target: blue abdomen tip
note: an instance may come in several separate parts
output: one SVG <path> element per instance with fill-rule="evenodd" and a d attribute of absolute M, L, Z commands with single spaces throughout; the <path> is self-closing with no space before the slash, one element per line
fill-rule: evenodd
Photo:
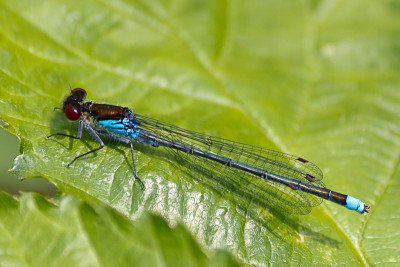
<path fill-rule="evenodd" d="M 346 207 L 351 210 L 354 210 L 360 213 L 366 212 L 365 211 L 365 204 L 360 200 L 349 195 L 348 195 L 346 199 Z"/>

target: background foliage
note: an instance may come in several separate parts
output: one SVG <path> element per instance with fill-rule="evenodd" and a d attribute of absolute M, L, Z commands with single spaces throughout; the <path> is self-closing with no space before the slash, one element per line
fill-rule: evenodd
<path fill-rule="evenodd" d="M 80 202 L 72 197 L 65 197 L 57 200 L 57 206 L 49 202 L 41 196 L 33 194 L 23 194 L 19 202 L 5 193 L 0 193 L 1 216 L 2 232 L 1 243 L 2 247 L 1 260 L 3 265 L 12 266 L 131 266 L 133 262 L 135 266 L 236 266 L 238 265 L 226 252 L 216 251 L 211 253 L 208 259 L 198 245 L 184 227 L 179 225 L 172 231 L 163 219 L 157 216 L 147 214 L 137 221 L 134 226 L 124 217 L 107 207 L 100 207 L 96 210 L 88 204 Z"/>
<path fill-rule="evenodd" d="M 172 225 L 183 223 L 205 249 L 224 248 L 245 262 L 253 264 L 337 264 L 358 265 L 399 263 L 399 205 L 400 170 L 399 165 L 400 143 L 399 125 L 400 79 L 400 19 L 400 5 L 398 1 L 183 1 L 102 1 L 5 1 L 0 2 L 0 118 L 7 125 L 6 129 L 20 138 L 22 154 L 16 158 L 13 171 L 21 177 L 43 177 L 55 184 L 62 193 L 68 193 L 101 206 L 110 206 L 135 221 L 145 211 L 157 212 Z M 324 204 L 305 217 L 259 211 L 256 217 L 218 192 L 195 182 L 193 178 L 166 158 L 150 149 L 139 147 L 136 154 L 139 173 L 147 187 L 143 192 L 132 177 L 128 148 L 121 144 L 109 142 L 106 149 L 77 163 L 70 169 L 63 167 L 70 159 L 96 145 L 87 134 L 82 141 L 73 141 L 63 138 L 48 141 L 44 136 L 57 131 L 76 132 L 76 124 L 68 122 L 60 112 L 52 109 L 60 106 L 68 91 L 68 84 L 88 90 L 88 99 L 131 107 L 136 112 L 200 132 L 300 155 L 317 163 L 325 173 L 327 186 L 333 190 L 354 195 L 372 206 L 370 215 L 361 216 L 330 203 Z M 12 235 L 9 239 L 1 240 L 9 249 L 23 251 Z M 4 205 L 17 205 L 8 197 L 3 195 Z M 11 232 L 3 221 L 2 230 Z M 3 211 L 2 220 L 8 216 Z"/>

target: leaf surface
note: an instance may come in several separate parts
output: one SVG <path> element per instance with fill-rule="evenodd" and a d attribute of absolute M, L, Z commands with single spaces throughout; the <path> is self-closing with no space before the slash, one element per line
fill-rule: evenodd
<path fill-rule="evenodd" d="M 21 155 L 16 159 L 13 169 L 21 177 L 41 176 L 55 183 L 61 192 L 105 203 L 134 219 L 146 210 L 159 213 L 171 223 L 183 222 L 206 248 L 226 248 L 249 264 L 285 263 L 289 265 L 305 264 L 381 264 L 399 262 L 399 197 L 400 113 L 400 72 L 398 37 L 400 8 L 396 1 L 363 2 L 265 1 L 129 1 L 27 1 L 0 1 L 0 71 L 0 118 L 9 125 L 7 129 L 21 139 Z M 69 92 L 68 84 L 88 90 L 88 100 L 131 107 L 135 112 L 203 133 L 299 155 L 318 164 L 325 173 L 327 188 L 354 196 L 371 205 L 371 215 L 361 216 L 328 202 L 304 217 L 240 208 L 225 195 L 198 183 L 174 162 L 154 150 L 139 146 L 135 153 L 140 176 L 146 184 L 145 192 L 134 181 L 128 148 L 122 144 L 107 141 L 107 147 L 96 154 L 76 162 L 71 168 L 64 167 L 71 159 L 97 145 L 86 132 L 81 141 L 62 138 L 46 140 L 48 134 L 58 132 L 76 133 L 77 124 L 69 122 L 57 108 Z"/>
<path fill-rule="evenodd" d="M 37 194 L 24 193 L 18 201 L 5 193 L 0 193 L 1 206 L 0 217 L 0 229 L 1 233 L 0 242 L 3 249 L 0 253 L 0 260 L 4 265 L 35 266 L 130 266 L 133 262 L 137 266 L 198 266 L 213 265 L 215 261 L 223 265 L 239 265 L 228 253 L 220 251 L 210 251 L 210 258 L 207 257 L 193 238 L 181 224 L 172 230 L 160 216 L 145 214 L 133 224 L 120 214 L 108 207 L 100 206 L 95 207 L 69 196 L 58 199 L 54 203 Z"/>

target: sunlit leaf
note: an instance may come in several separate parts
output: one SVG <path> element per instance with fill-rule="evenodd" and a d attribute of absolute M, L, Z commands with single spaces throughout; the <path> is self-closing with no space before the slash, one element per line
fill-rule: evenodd
<path fill-rule="evenodd" d="M 0 116 L 9 125 L 7 129 L 21 139 L 21 155 L 16 159 L 13 170 L 21 177 L 41 176 L 56 184 L 61 192 L 107 204 L 133 219 L 147 210 L 159 213 L 172 224 L 182 222 L 206 248 L 225 248 L 250 264 L 285 263 L 289 265 L 308 264 L 363 264 L 396 263 L 400 262 L 399 195 L 400 107 L 400 48 L 398 44 L 400 5 L 395 1 L 220 1 L 27 1 L 4 1 L 0 5 Z M 307 216 L 296 216 L 265 211 L 251 212 L 240 207 L 226 195 L 197 183 L 189 174 L 154 149 L 138 146 L 135 154 L 140 176 L 146 184 L 145 192 L 134 182 L 128 146 L 109 141 L 106 148 L 77 162 L 69 169 L 65 165 L 75 156 L 97 145 L 86 132 L 81 141 L 65 138 L 46 140 L 48 134 L 58 132 L 76 133 L 77 124 L 68 121 L 56 107 L 60 107 L 69 90 L 69 85 L 88 90 L 88 100 L 131 107 L 133 111 L 200 132 L 300 155 L 318 164 L 325 173 L 327 188 L 360 198 L 372 206 L 371 214 L 362 216 L 331 203 L 325 203 Z"/>

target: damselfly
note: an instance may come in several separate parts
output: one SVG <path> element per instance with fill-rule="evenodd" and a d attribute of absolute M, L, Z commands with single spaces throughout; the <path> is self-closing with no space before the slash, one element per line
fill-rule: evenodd
<path fill-rule="evenodd" d="M 206 172 L 215 183 L 228 187 L 241 197 L 248 198 L 250 202 L 266 207 L 283 209 L 288 212 L 303 214 L 310 212 L 312 207 L 320 204 L 323 198 L 361 213 L 368 212 L 369 206 L 356 198 L 327 189 L 322 181 L 323 174 L 317 166 L 304 158 L 280 152 L 210 136 L 188 130 L 157 120 L 133 113 L 130 109 L 118 106 L 85 102 L 86 90 L 76 87 L 65 100 L 63 106 L 63 110 L 68 119 L 73 121 L 79 120 L 77 136 L 60 133 L 53 134 L 47 137 L 58 135 L 81 139 L 83 128 L 87 129 L 100 146 L 76 157 L 67 165 L 69 166 L 78 159 L 103 148 L 104 144 L 100 136 L 114 139 L 129 145 L 133 163 L 134 176 L 143 185 L 137 173 L 135 161 L 134 142 L 152 146 L 156 148 L 163 147 L 174 152 L 190 164 Z"/>

